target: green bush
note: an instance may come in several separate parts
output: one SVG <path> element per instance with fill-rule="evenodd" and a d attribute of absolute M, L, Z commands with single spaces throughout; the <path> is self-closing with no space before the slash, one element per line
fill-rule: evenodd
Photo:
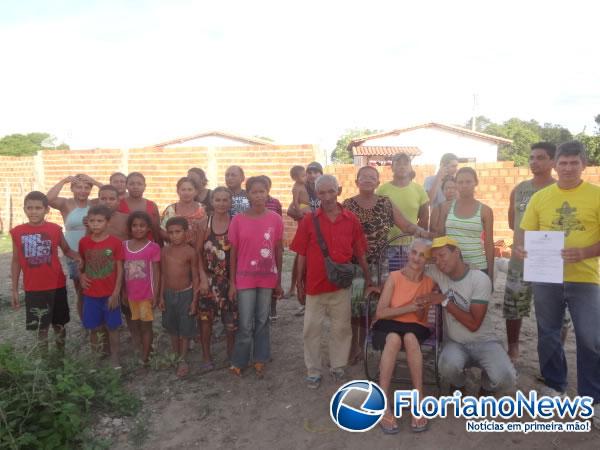
<path fill-rule="evenodd" d="M 19 353 L 11 344 L 0 344 L 0 448 L 23 449 L 42 449 L 74 448 L 81 445 L 83 437 L 88 430 L 93 413 L 107 412 L 114 415 L 131 415 L 136 413 L 141 403 L 123 387 L 118 372 L 108 367 L 99 367 L 91 357 L 79 356 L 53 357 L 48 360 L 33 358 L 31 354 Z"/>

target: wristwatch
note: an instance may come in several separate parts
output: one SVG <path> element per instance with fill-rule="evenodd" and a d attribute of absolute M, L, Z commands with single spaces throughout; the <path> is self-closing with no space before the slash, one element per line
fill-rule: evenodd
<path fill-rule="evenodd" d="M 444 308 L 446 308 L 450 300 L 447 296 L 441 303 L 441 306 Z"/>

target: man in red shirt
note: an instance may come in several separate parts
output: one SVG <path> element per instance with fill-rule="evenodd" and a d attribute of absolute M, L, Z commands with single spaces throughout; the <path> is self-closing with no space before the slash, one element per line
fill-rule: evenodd
<path fill-rule="evenodd" d="M 58 246 L 68 258 L 74 259 L 76 263 L 80 262 L 79 255 L 69 247 L 59 225 L 45 221 L 45 216 L 49 211 L 49 202 L 46 195 L 36 190 L 25 195 L 24 210 L 28 218 L 28 223 L 17 226 L 10 231 L 12 237 L 13 249 L 11 268 L 12 290 L 12 305 L 15 310 L 20 307 L 18 290 L 20 273 L 23 272 L 26 312 L 26 330 L 38 330 L 38 338 L 41 350 L 45 353 L 48 347 L 48 330 L 51 323 L 56 335 L 56 344 L 59 351 L 64 351 L 65 338 L 66 334 L 65 327 L 70 318 L 65 285 L 66 281 L 58 256 Z"/>
<path fill-rule="evenodd" d="M 331 322 L 329 348 L 331 374 L 337 382 L 344 378 L 351 344 L 351 315 L 350 288 L 341 288 L 329 281 L 327 277 L 324 257 L 319 246 L 312 215 L 316 216 L 331 259 L 337 263 L 349 263 L 354 257 L 362 269 L 366 280 L 371 280 L 365 255 L 367 244 L 361 225 L 353 213 L 343 208 L 336 200 L 341 190 L 335 177 L 331 175 L 323 175 L 316 180 L 315 187 L 321 206 L 314 213 L 305 215 L 300 223 L 290 248 L 298 254 L 298 298 L 302 301 L 306 292 L 306 306 L 303 329 L 305 362 L 307 369 L 307 387 L 315 389 L 319 387 L 321 379 L 321 356 L 320 351 L 322 327 L 325 316 L 329 316 Z M 302 278 L 306 267 L 306 280 Z"/>

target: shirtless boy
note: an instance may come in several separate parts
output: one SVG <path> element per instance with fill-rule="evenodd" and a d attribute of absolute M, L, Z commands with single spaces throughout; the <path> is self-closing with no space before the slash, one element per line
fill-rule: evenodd
<path fill-rule="evenodd" d="M 107 206 L 112 212 L 112 214 L 108 224 L 108 234 L 112 235 L 123 241 L 128 239 L 127 223 L 128 215 L 117 210 L 119 205 L 119 192 L 113 185 L 105 185 L 99 188 L 98 197 L 99 204 Z"/>
<path fill-rule="evenodd" d="M 177 376 L 182 378 L 188 375 L 189 367 L 186 359 L 190 340 L 197 335 L 196 315 L 197 311 L 197 303 L 195 295 L 199 288 L 198 261 L 197 251 L 186 243 L 186 232 L 189 226 L 187 220 L 182 217 L 173 217 L 167 221 L 166 230 L 171 244 L 162 248 L 161 261 L 161 283 L 160 308 L 163 312 L 162 319 L 163 326 L 171 337 L 172 350 L 179 358 Z"/>
<path fill-rule="evenodd" d="M 293 201 L 293 208 L 302 214 L 306 212 L 310 212 L 310 200 L 306 185 L 306 171 L 303 166 L 297 166 L 292 167 L 289 174 L 294 182 L 292 189 Z"/>

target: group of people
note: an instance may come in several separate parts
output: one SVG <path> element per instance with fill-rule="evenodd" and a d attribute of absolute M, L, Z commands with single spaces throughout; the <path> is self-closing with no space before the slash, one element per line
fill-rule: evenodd
<path fill-rule="evenodd" d="M 495 333 L 488 309 L 494 280 L 493 209 L 476 199 L 477 173 L 471 167 L 458 168 L 458 157 L 445 153 L 437 173 L 417 185 L 408 155 L 396 154 L 392 161 L 393 180 L 381 185 L 377 168 L 362 166 L 355 175 L 358 194 L 339 203 L 340 185 L 316 162 L 291 168 L 292 199 L 286 213 L 298 223 L 290 249 L 296 253 L 288 296 L 296 295 L 304 310 L 303 338 L 307 388 L 319 388 L 323 374 L 322 336 L 325 317 L 329 318 L 329 372 L 336 381 L 345 379 L 347 366 L 360 360 L 366 335 L 372 327 L 373 345 L 382 351 L 379 384 L 388 394 L 398 351 L 405 350 L 414 388 L 423 390 L 421 343 L 429 337 L 428 312 L 433 305 L 442 305 L 445 339 L 439 360 L 440 376 L 453 389 L 465 389 L 465 368 L 476 365 L 482 369 L 481 396 L 508 390 L 515 386 L 520 324 L 535 297 L 541 375 L 548 393 L 562 396 L 566 388 L 566 363 L 560 334 L 567 305 L 577 337 L 578 394 L 593 396 L 600 417 L 600 335 L 593 328 L 600 320 L 598 261 L 600 253 L 600 189 L 580 179 L 587 160 L 582 144 L 573 140 L 557 148 L 545 142 L 532 145 L 530 166 L 534 178 L 517 185 L 510 196 L 509 224 L 515 231 L 514 251 L 509 266 L 503 309 L 507 327 L 508 353 Z M 63 179 L 46 194 L 34 191 L 25 197 L 24 207 L 29 223 L 13 228 L 13 305 L 18 308 L 18 277 L 23 270 L 28 328 L 38 330 L 40 341 L 46 345 L 49 326 L 55 327 L 58 345 L 64 345 L 64 326 L 69 320 L 64 277 L 56 251 L 61 247 L 78 295 L 78 312 L 94 346 L 110 354 L 114 366 L 118 368 L 118 328 L 124 315 L 144 364 L 151 358 L 153 309 L 162 309 L 162 324 L 172 338 L 172 349 L 179 357 L 177 376 L 188 375 L 187 353 L 191 338 L 202 343 L 202 370 L 215 368 L 211 347 L 214 320 L 220 318 L 225 329 L 230 373 L 240 377 L 249 366 L 262 378 L 271 357 L 270 323 L 277 318 L 276 301 L 282 297 L 283 207 L 270 193 L 271 181 L 266 175 L 246 178 L 242 167 L 230 166 L 225 173 L 225 185 L 209 191 L 205 172 L 195 167 L 176 184 L 179 200 L 160 213 L 155 203 L 143 197 L 146 182 L 142 173 L 113 174 L 106 186 L 83 174 Z M 560 230 L 565 232 L 565 279 L 553 284 L 523 282 L 523 230 Z M 44 220 L 50 206 L 61 211 L 66 231 Z M 390 410 L 379 423 L 385 433 L 396 433 L 399 428 Z M 370 323 L 366 324 L 365 296 L 379 292 Z M 377 286 L 376 267 L 385 259 L 390 274 L 383 286 Z M 425 418 L 412 418 L 412 431 L 424 431 L 429 427 Z M 58 196 L 66 183 L 71 185 L 72 199 Z M 89 200 L 93 185 L 98 186 L 98 199 Z M 559 179 L 555 182 L 550 173 L 554 166 Z"/>

